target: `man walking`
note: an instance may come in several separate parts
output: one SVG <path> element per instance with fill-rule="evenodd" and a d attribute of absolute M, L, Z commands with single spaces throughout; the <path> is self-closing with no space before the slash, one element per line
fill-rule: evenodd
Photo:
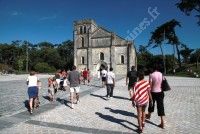
<path fill-rule="evenodd" d="M 113 91 L 115 84 L 115 74 L 111 71 L 113 71 L 113 68 L 110 68 L 110 71 L 107 73 L 106 78 L 107 93 L 106 97 L 109 98 L 111 97 L 112 99 L 113 95 Z"/>
<path fill-rule="evenodd" d="M 130 97 L 131 99 L 132 95 L 132 90 L 130 90 L 133 86 L 134 88 L 134 86 L 137 81 L 137 71 L 135 70 L 135 66 L 132 66 L 131 69 L 132 70 L 127 73 L 126 81 L 126 85 L 128 85 L 128 89 Z"/>
<path fill-rule="evenodd" d="M 73 66 L 72 71 L 69 73 L 68 78 L 70 85 L 70 92 L 71 106 L 72 110 L 74 107 L 74 103 L 77 103 L 79 102 L 79 97 L 80 83 L 80 74 L 77 70 L 76 72 L 76 66 Z M 76 97 L 76 102 L 75 102 L 74 97 Z"/>

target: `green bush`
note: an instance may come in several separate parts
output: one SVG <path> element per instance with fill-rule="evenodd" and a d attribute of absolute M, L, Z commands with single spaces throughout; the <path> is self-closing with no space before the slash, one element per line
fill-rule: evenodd
<path fill-rule="evenodd" d="M 56 71 L 55 67 L 51 66 L 48 65 L 48 63 L 42 62 L 41 63 L 37 63 L 34 67 L 35 71 L 42 73 L 46 73 L 55 72 Z"/>

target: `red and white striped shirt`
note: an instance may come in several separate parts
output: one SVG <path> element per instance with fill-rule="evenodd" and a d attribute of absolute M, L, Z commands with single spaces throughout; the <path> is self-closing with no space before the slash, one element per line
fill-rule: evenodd
<path fill-rule="evenodd" d="M 133 95 L 132 100 L 135 101 L 136 105 L 141 106 L 147 104 L 149 100 L 148 90 L 150 90 L 150 85 L 148 81 L 143 80 L 136 82 L 136 83 L 133 89 L 134 90 L 134 94 Z"/>

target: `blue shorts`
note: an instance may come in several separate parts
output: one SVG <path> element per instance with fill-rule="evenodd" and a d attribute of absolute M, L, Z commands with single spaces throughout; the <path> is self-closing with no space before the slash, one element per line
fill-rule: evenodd
<path fill-rule="evenodd" d="M 32 87 L 28 87 L 28 92 L 29 98 L 34 98 L 38 96 L 38 87 L 36 86 Z"/>

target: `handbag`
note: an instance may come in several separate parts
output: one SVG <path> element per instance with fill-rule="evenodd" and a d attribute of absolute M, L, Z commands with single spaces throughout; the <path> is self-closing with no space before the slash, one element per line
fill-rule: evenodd
<path fill-rule="evenodd" d="M 171 87 L 170 87 L 168 82 L 166 78 L 164 76 L 161 84 L 161 87 L 162 91 L 167 91 L 171 90 Z"/>

